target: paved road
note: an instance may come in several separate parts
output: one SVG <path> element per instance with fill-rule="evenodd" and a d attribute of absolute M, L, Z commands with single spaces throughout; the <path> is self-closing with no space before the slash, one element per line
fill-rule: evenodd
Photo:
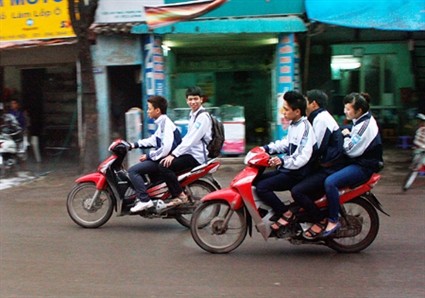
<path fill-rule="evenodd" d="M 403 193 L 400 184 L 407 170 L 408 155 L 404 153 L 387 159 L 387 166 L 383 173 L 383 178 L 374 191 L 392 217 L 381 216 L 381 230 L 375 242 L 364 252 L 356 254 L 339 254 L 325 247 L 315 246 L 294 246 L 283 240 L 264 241 L 258 234 L 248 239 L 235 251 L 226 255 L 212 255 L 201 250 L 193 241 L 188 231 L 173 220 L 147 220 L 136 216 L 114 217 L 102 228 L 91 230 L 79 228 L 68 217 L 65 206 L 66 195 L 73 184 L 73 179 L 78 176 L 75 168 L 63 164 L 64 171 L 54 171 L 31 182 L 0 191 L 0 297 L 245 297 L 423 297 L 425 286 L 425 220 L 425 177 L 420 179 L 413 189 Z M 225 187 L 240 165 L 224 165 L 217 176 Z"/>

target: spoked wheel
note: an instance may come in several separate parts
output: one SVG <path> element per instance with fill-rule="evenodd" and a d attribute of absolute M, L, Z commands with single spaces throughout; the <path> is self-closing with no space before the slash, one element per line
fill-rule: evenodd
<path fill-rule="evenodd" d="M 94 183 L 81 183 L 74 186 L 74 187 L 69 194 L 67 200 L 67 211 L 72 220 L 79 225 L 86 228 L 96 228 L 101 226 L 109 220 L 113 212 L 113 202 L 108 191 L 102 191 L 98 192 Z"/>
<path fill-rule="evenodd" d="M 191 224 L 191 233 L 194 240 L 202 249 L 211 253 L 227 253 L 237 248 L 244 240 L 247 234 L 248 229 L 245 209 L 232 210 L 226 201 L 210 201 L 201 204 L 195 211 L 193 214 Z M 212 216 L 215 212 L 217 213 L 213 216 Z"/>
<path fill-rule="evenodd" d="M 327 246 L 339 252 L 350 253 L 358 252 L 368 247 L 374 240 L 378 234 L 379 226 L 379 217 L 376 210 L 371 203 L 369 203 L 364 197 L 359 197 L 351 201 L 344 203 L 341 207 L 342 211 L 345 215 L 340 219 L 342 222 L 342 227 L 335 235 L 326 242 Z"/>
<path fill-rule="evenodd" d="M 211 184 L 204 181 L 198 180 L 187 186 L 185 190 L 187 195 L 191 198 L 191 202 L 188 207 L 189 211 L 188 212 L 176 214 L 176 220 L 182 225 L 190 229 L 190 224 L 193 212 L 200 203 L 202 198 L 206 195 L 216 190 L 216 188 Z"/>

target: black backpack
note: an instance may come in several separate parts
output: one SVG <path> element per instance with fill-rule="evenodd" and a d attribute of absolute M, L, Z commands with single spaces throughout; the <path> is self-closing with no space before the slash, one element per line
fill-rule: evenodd
<path fill-rule="evenodd" d="M 223 145 L 225 138 L 224 127 L 222 122 L 221 122 L 213 115 L 206 110 L 202 110 L 196 115 L 195 120 L 198 115 L 204 112 L 208 113 L 212 122 L 212 128 L 211 134 L 212 138 L 208 145 L 204 140 L 202 140 L 207 147 L 209 154 L 208 152 L 208 157 L 210 158 L 214 158 L 220 155 L 221 149 Z"/>

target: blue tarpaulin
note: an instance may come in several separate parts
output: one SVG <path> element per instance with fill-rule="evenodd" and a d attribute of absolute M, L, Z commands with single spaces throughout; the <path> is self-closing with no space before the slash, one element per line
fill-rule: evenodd
<path fill-rule="evenodd" d="M 306 10 L 309 19 L 320 22 L 330 24 L 355 28 L 369 28 L 387 30 L 418 31 L 425 31 L 425 0 L 347 0 L 343 1 L 339 0 L 305 0 Z"/>

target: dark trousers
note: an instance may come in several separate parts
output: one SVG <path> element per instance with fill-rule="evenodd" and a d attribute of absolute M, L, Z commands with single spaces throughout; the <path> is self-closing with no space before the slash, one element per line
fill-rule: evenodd
<path fill-rule="evenodd" d="M 323 217 L 314 202 L 316 200 L 324 196 L 325 192 L 324 181 L 333 171 L 327 168 L 322 168 L 317 172 L 309 176 L 301 181 L 297 184 L 291 189 L 291 193 L 292 197 L 297 204 L 303 208 L 311 217 L 313 222 L 318 222 L 323 219 Z"/>
<path fill-rule="evenodd" d="M 158 174 L 160 171 L 159 162 L 150 160 L 146 160 L 136 164 L 129 168 L 128 171 L 129 177 L 135 189 L 138 199 L 143 202 L 146 202 L 150 200 L 146 190 L 145 179 L 144 181 L 143 175 L 148 174 Z"/>
<path fill-rule="evenodd" d="M 357 164 L 352 164 L 336 172 L 326 178 L 324 185 L 328 202 L 329 208 L 329 219 L 333 222 L 338 221 L 339 207 L 340 207 L 339 200 L 339 189 L 345 187 L 354 187 L 359 185 L 362 183 L 367 182 L 373 174 L 373 170 L 361 166 Z"/>
<path fill-rule="evenodd" d="M 276 170 L 277 171 L 267 172 L 262 174 L 255 183 L 256 188 L 256 192 L 259 198 L 266 204 L 272 208 L 275 214 L 279 216 L 288 210 L 288 207 L 284 204 L 274 192 L 275 191 L 282 191 L 289 190 L 300 181 L 300 177 L 293 175 L 287 172 L 283 172 Z"/>
<path fill-rule="evenodd" d="M 173 162 L 171 163 L 170 167 L 167 168 L 159 164 L 159 169 L 161 177 L 166 183 L 172 196 L 172 197 L 176 197 L 183 191 L 177 179 L 176 173 L 182 172 L 193 168 L 201 164 L 191 155 L 181 155 L 181 156 L 174 158 Z"/>

